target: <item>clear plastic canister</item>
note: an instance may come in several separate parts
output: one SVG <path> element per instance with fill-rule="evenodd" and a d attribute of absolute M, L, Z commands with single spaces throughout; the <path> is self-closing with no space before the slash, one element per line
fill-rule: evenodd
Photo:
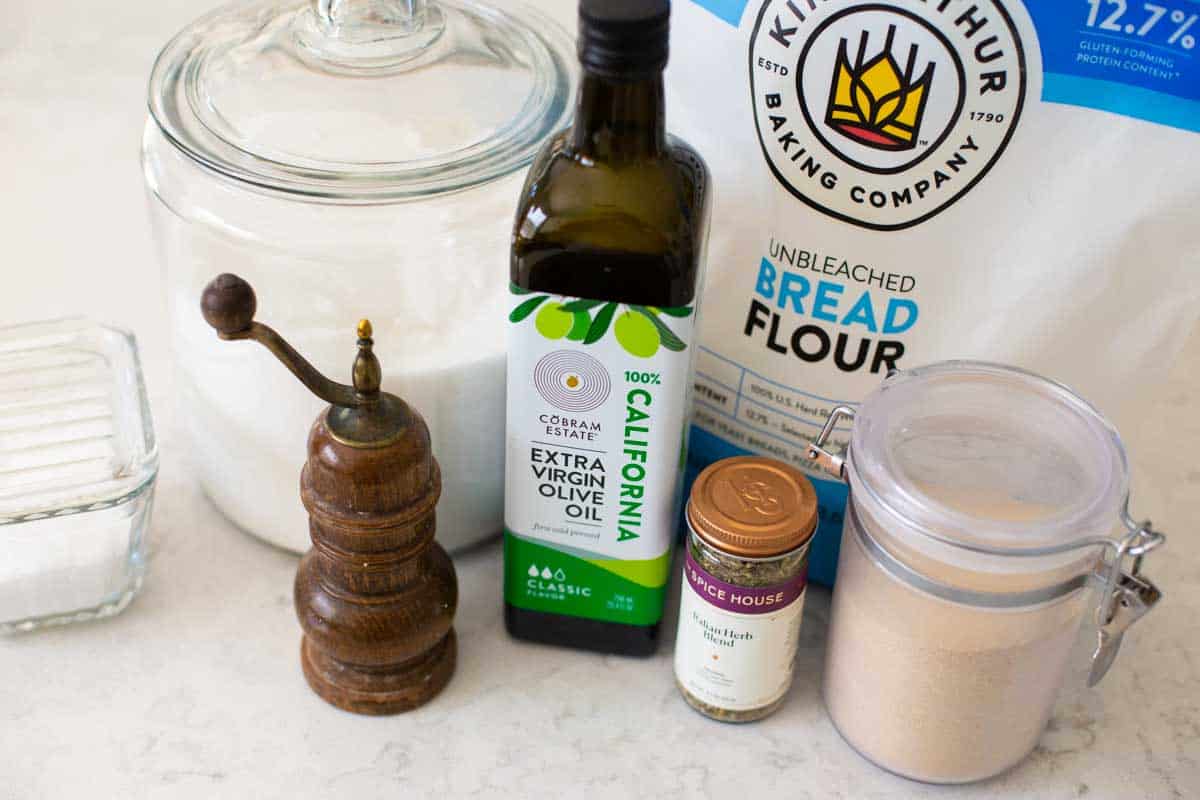
<path fill-rule="evenodd" d="M 864 756 L 894 773 L 926 782 L 961 783 L 991 777 L 1018 763 L 1033 750 L 1053 710 L 1080 627 L 1089 613 L 1096 613 L 1102 631 L 1121 623 L 1104 599 L 1148 582 L 1121 572 L 1124 559 L 1162 542 L 1162 536 L 1127 520 L 1128 464 L 1119 436 L 1098 412 L 1063 386 L 1016 369 L 975 362 L 948 362 L 892 375 L 855 410 L 838 412 L 827 427 L 830 431 L 842 414 L 855 417 L 845 463 L 814 446 L 812 454 L 848 481 L 850 497 L 831 616 L 823 694 L 830 716 L 845 739 Z"/>

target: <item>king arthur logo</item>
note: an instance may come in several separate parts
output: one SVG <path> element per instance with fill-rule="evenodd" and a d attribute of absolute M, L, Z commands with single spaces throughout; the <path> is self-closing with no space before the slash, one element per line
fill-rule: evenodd
<path fill-rule="evenodd" d="M 890 24 L 882 50 L 869 61 L 865 60 L 870 32 L 862 31 L 859 38 L 856 57 L 853 63 L 849 60 L 847 39 L 841 39 L 834 71 L 826 120 L 829 125 L 851 139 L 869 147 L 887 150 L 908 150 L 915 147 L 936 64 L 930 60 L 919 77 L 914 77 L 918 55 L 918 44 L 910 44 L 905 69 L 901 70 L 893 56 L 896 26 Z"/>
<path fill-rule="evenodd" d="M 1041 70 L 1036 46 L 1027 54 L 1022 40 L 1035 41 L 1036 34 L 1023 4 L 1009 0 L 904 2 L 892 0 L 763 0 L 750 41 L 750 82 L 757 132 L 769 168 L 783 187 L 810 206 L 846 222 L 878 230 L 895 230 L 917 225 L 951 206 L 981 180 L 1003 154 L 1017 125 L 1027 93 L 1038 96 Z"/>

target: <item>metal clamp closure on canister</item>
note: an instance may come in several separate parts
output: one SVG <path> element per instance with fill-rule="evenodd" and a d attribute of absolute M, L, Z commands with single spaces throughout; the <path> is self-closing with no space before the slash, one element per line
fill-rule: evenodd
<path fill-rule="evenodd" d="M 897 576 L 928 593 L 953 601 L 988 607 L 1002 607 L 1047 601 L 1080 588 L 1087 579 L 1100 582 L 1100 602 L 1096 610 L 1097 644 L 1092 654 L 1088 685 L 1096 686 L 1114 662 L 1126 630 L 1149 611 L 1162 597 L 1161 591 L 1140 572 L 1145 554 L 1162 545 L 1166 539 L 1164 534 L 1153 529 L 1149 521 L 1135 522 L 1129 513 L 1127 498 L 1121 519 L 1127 534 L 1119 540 L 1103 537 L 1092 537 L 1052 548 L 998 550 L 976 546 L 966 546 L 970 550 L 1002 556 L 1041 556 L 1093 548 L 1111 549 L 1112 555 L 1101 557 L 1093 574 L 1035 593 L 1011 595 L 984 595 L 941 584 L 917 573 L 889 554 L 858 525 L 873 560 Z M 847 483 L 846 456 L 831 454 L 825 448 L 839 421 L 855 419 L 855 410 L 848 406 L 836 406 L 830 413 L 820 433 L 808 446 L 807 457 L 828 474 Z M 934 539 L 953 546 L 965 546 L 933 534 Z M 855 517 L 852 506 L 847 512 L 847 520 Z"/>
<path fill-rule="evenodd" d="M 807 457 L 814 462 L 827 473 L 841 480 L 845 480 L 845 470 L 844 457 L 831 454 L 824 448 L 839 422 L 843 420 L 853 421 L 855 417 L 855 411 L 851 406 L 840 405 L 832 409 L 821 431 L 814 441 L 810 443 L 807 452 Z"/>
<path fill-rule="evenodd" d="M 1128 534 L 1118 543 L 1106 540 L 1115 549 L 1110 561 L 1099 565 L 1095 574 L 1103 581 L 1100 605 L 1097 610 L 1096 621 L 1098 627 L 1097 644 L 1092 656 L 1088 685 L 1093 687 L 1100 682 L 1114 661 L 1126 630 L 1161 600 L 1162 593 L 1155 585 L 1141 574 L 1141 565 L 1145 554 L 1165 543 L 1165 535 L 1154 530 L 1149 520 L 1139 523 L 1134 522 L 1126 507 L 1123 513 L 1123 522 Z M 1132 561 L 1130 570 L 1126 571 L 1123 565 L 1130 557 Z"/>

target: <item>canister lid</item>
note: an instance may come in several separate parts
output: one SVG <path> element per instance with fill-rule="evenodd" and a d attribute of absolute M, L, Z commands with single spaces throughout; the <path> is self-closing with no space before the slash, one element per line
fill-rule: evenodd
<path fill-rule="evenodd" d="M 909 544 L 920 546 L 922 540 L 950 546 L 972 564 L 993 555 L 1032 555 L 1062 551 L 1112 534 L 1120 523 L 1129 488 L 1127 457 L 1117 433 L 1098 411 L 1065 386 L 1020 369 L 982 362 L 951 361 L 895 373 L 862 402 L 856 413 L 846 467 L 852 498 L 892 535 L 922 534 Z"/>
<path fill-rule="evenodd" d="M 565 126 L 571 110 L 575 64 L 569 35 L 545 16 L 524 7 L 495 8 L 473 0 L 241 0 L 199 19 L 166 44 L 155 65 L 149 87 L 149 111 L 169 141 L 203 167 L 252 187 L 283 192 L 300 199 L 365 203 L 419 199 L 473 187 L 526 167 L 547 135 Z"/>
<path fill-rule="evenodd" d="M 781 462 L 757 456 L 741 456 L 718 461 L 702 471 L 693 485 L 687 511 L 689 524 L 696 534 L 716 548 L 734 555 L 752 558 L 766 558 L 791 551 L 806 543 L 813 535 L 817 522 L 817 499 L 811 482 L 797 469 Z"/>

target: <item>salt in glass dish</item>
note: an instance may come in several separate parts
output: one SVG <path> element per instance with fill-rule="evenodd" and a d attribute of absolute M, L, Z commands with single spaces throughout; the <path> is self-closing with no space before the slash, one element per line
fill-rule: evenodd
<path fill-rule="evenodd" d="M 131 334 L 83 320 L 71 319 L 0 328 L 0 633 L 34 630 L 41 627 L 112 616 L 123 610 L 141 588 L 146 566 L 147 536 L 158 465 L 157 448 L 135 340 Z"/>

